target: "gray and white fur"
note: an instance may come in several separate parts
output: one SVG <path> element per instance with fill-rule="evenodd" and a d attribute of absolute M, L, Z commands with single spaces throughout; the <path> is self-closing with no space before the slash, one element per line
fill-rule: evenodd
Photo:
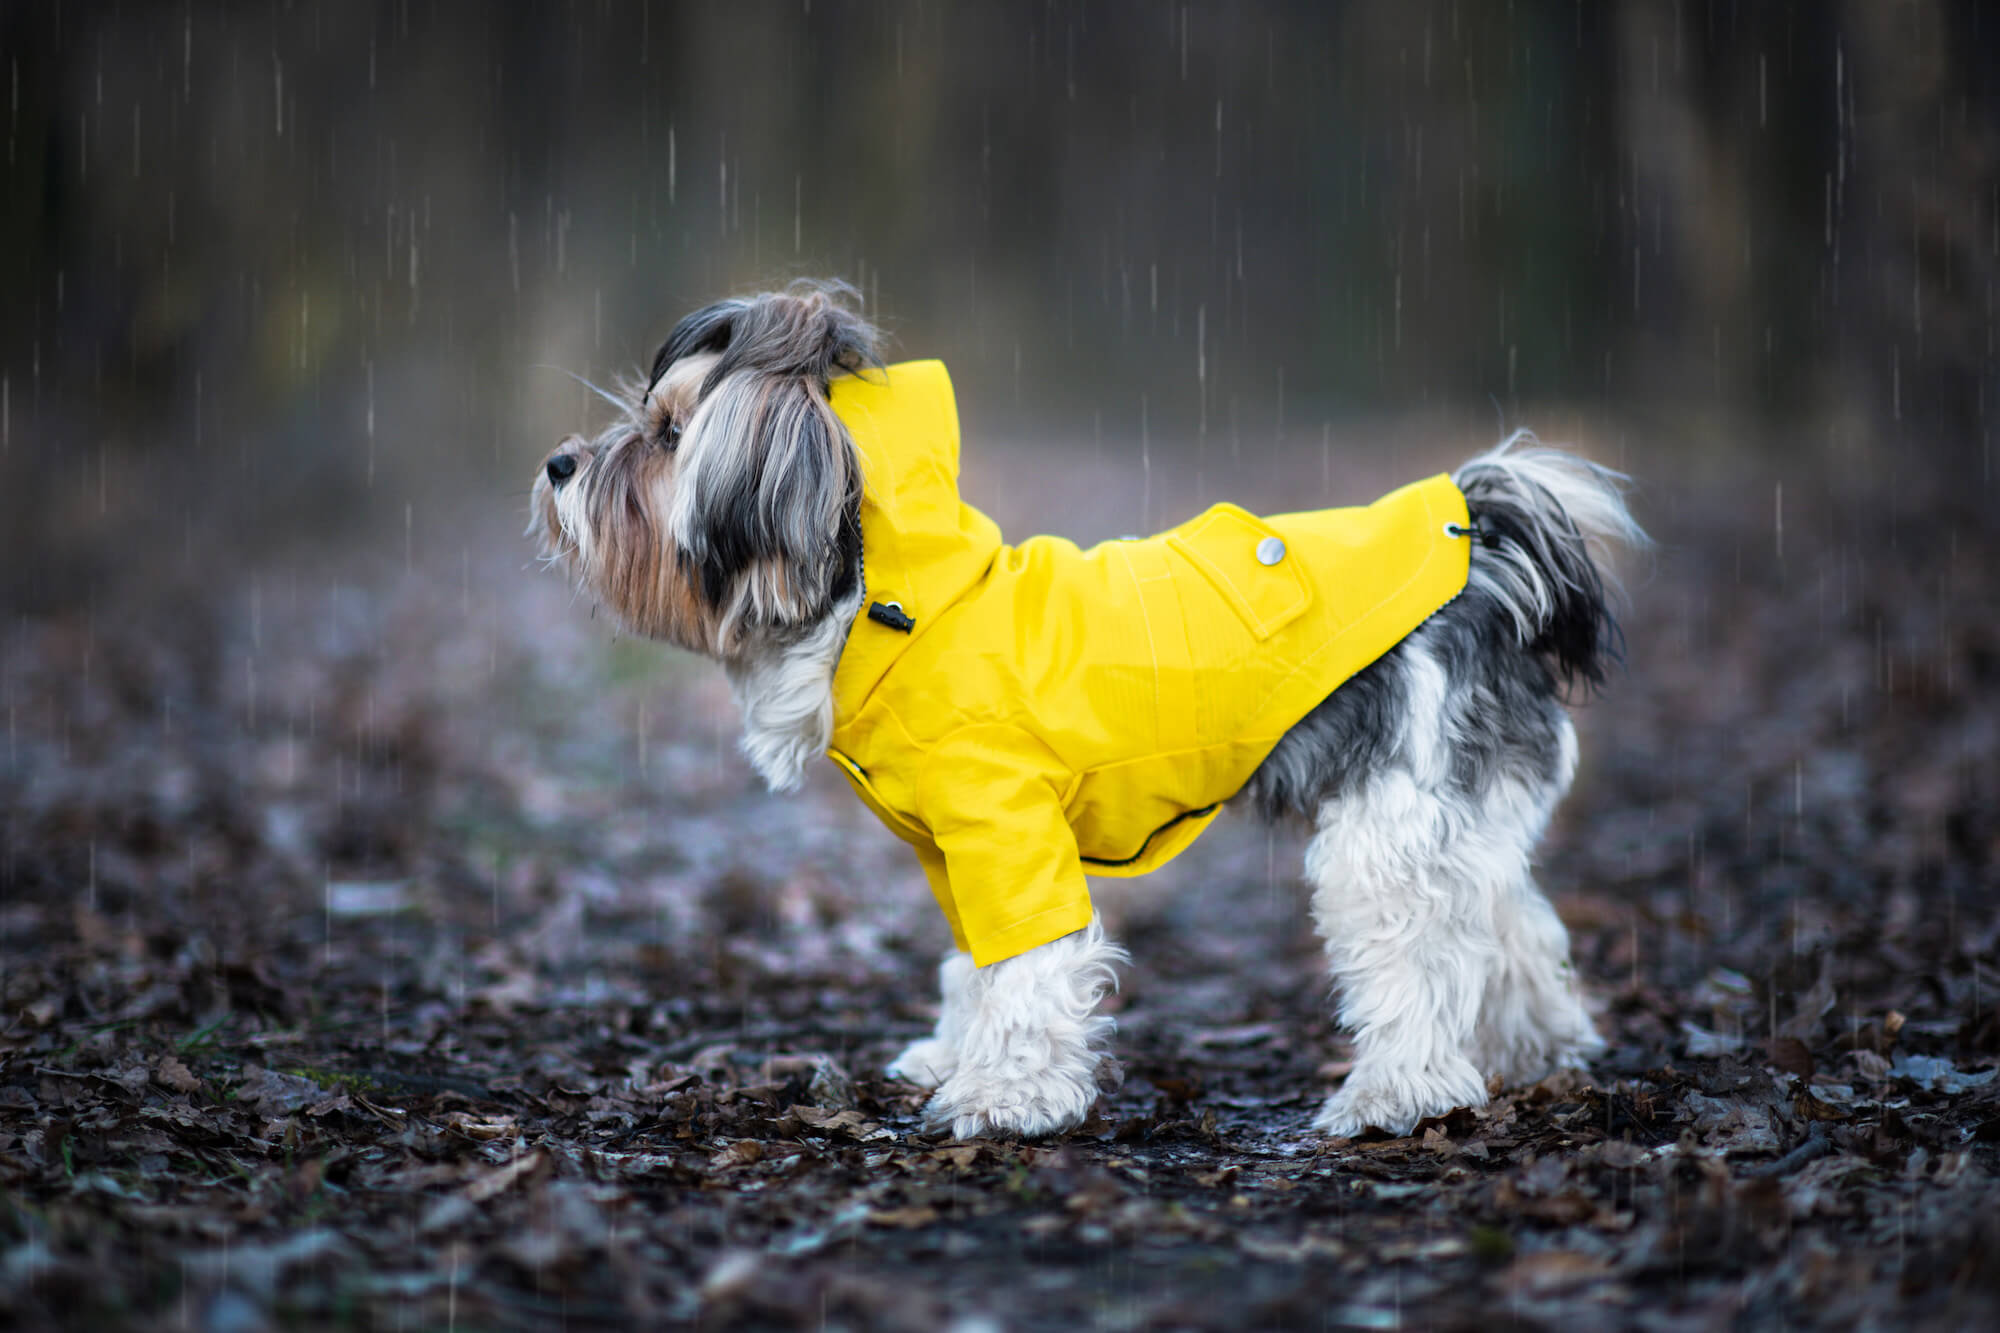
<path fill-rule="evenodd" d="M 1466 589 L 1407 638 L 1328 697 L 1287 733 L 1251 778 L 1244 793 L 1268 820 L 1303 815 L 1316 829 L 1305 858 L 1315 916 L 1340 998 L 1340 1018 L 1356 1035 L 1356 1067 L 1314 1122 L 1322 1131 L 1350 1136 L 1368 1125 L 1403 1132 L 1425 1114 L 1484 1101 L 1489 1077 L 1516 1084 L 1583 1061 L 1602 1045 L 1573 985 L 1566 931 L 1530 875 L 1532 852 L 1574 773 L 1577 741 L 1562 698 L 1566 690 L 1600 684 L 1619 647 L 1594 546 L 1645 541 L 1619 495 L 1622 477 L 1518 433 L 1454 473 L 1477 530 Z"/>
<path fill-rule="evenodd" d="M 1469 582 L 1459 596 L 1293 726 L 1241 793 L 1266 818 L 1311 821 L 1305 869 L 1344 1024 L 1356 1034 L 1356 1065 L 1313 1122 L 1329 1135 L 1408 1130 L 1421 1118 L 1485 1101 L 1489 1078 L 1513 1084 L 1584 1063 L 1601 1045 L 1572 976 L 1566 931 L 1531 875 L 1532 852 L 1574 772 L 1578 750 L 1564 695 L 1600 684 L 1619 647 L 1600 559 L 1606 546 L 1644 542 L 1620 495 L 1623 477 L 1518 433 L 1456 472 L 1475 527 Z M 773 790 L 790 790 L 828 741 L 832 682 L 861 584 L 858 453 L 826 402 L 829 377 L 879 363 L 878 340 L 842 284 L 806 284 L 697 311 L 671 334 L 623 420 L 590 442 L 572 436 L 545 461 L 530 526 L 547 553 L 634 629 L 716 657 L 726 668 L 745 720 L 744 751 Z M 957 1134 L 1060 1132 L 1084 1119 L 1110 1069 L 1111 1019 L 1094 1012 L 1127 956 L 1094 921 L 1089 928 L 981 969 L 956 953 L 940 967 L 942 1007 L 937 1029 L 890 1064 L 890 1073 L 934 1089 L 926 1119 Z"/>

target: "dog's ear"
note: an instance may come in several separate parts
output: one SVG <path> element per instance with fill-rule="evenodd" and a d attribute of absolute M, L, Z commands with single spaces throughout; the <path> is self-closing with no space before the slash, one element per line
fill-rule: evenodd
<path fill-rule="evenodd" d="M 859 297 L 843 283 L 796 283 L 786 290 L 711 306 L 683 321 L 660 352 L 667 366 L 684 354 L 717 353 L 680 439 L 668 530 L 701 597 L 715 611 L 719 643 L 726 645 L 746 629 L 802 626 L 823 617 L 846 587 L 859 551 L 860 462 L 852 441 L 828 403 L 830 378 L 881 366 L 875 330 L 851 307 Z"/>
<path fill-rule="evenodd" d="M 718 317 L 728 322 L 718 342 L 714 336 L 689 350 L 712 350 L 722 353 L 703 383 L 704 396 L 734 374 L 746 372 L 764 376 L 795 378 L 807 381 L 824 393 L 835 374 L 855 374 L 881 366 L 877 332 L 853 307 L 859 295 L 846 283 L 802 281 L 786 289 L 735 303 L 736 308 Z"/>
<path fill-rule="evenodd" d="M 655 354 L 649 383 L 657 383 L 673 364 L 685 357 L 705 353 L 721 353 L 700 390 L 705 396 L 733 372 L 747 370 L 766 374 L 799 376 L 815 381 L 823 391 L 835 373 L 858 374 L 881 365 L 878 332 L 853 308 L 860 296 L 846 282 L 801 280 L 784 291 L 717 302 L 681 319 Z"/>
<path fill-rule="evenodd" d="M 673 364 L 684 357 L 700 353 L 725 351 L 732 339 L 736 317 L 752 303 L 739 298 L 714 303 L 683 318 L 670 333 L 654 357 L 649 385 L 656 384 Z"/>
<path fill-rule="evenodd" d="M 684 435 L 671 522 L 672 534 L 704 600 L 718 612 L 719 641 L 728 642 L 744 629 L 806 625 L 827 613 L 857 548 L 861 474 L 854 447 L 818 385 L 803 377 L 738 372 L 703 399 Z"/>

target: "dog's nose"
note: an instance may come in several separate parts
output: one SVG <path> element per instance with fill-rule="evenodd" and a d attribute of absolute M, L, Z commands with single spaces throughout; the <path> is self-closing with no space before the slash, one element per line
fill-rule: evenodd
<path fill-rule="evenodd" d="M 577 461 L 574 455 L 565 453 L 552 456 L 546 464 L 546 473 L 552 485 L 560 485 L 575 473 L 577 466 Z"/>

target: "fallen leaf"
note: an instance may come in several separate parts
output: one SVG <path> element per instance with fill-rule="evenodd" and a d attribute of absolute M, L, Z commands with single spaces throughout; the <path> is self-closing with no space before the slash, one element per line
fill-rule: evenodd
<path fill-rule="evenodd" d="M 1777 1036 L 1768 1043 L 1768 1053 L 1771 1064 L 1783 1071 L 1804 1080 L 1810 1080 L 1815 1070 L 1815 1064 L 1809 1049 L 1803 1041 L 1794 1036 Z"/>
<path fill-rule="evenodd" d="M 818 1107 L 839 1109 L 852 1108 L 856 1102 L 856 1092 L 852 1078 L 840 1065 L 830 1059 L 823 1058 L 816 1063 L 808 1088 L 808 1093 Z"/>
<path fill-rule="evenodd" d="M 1740 1036 L 1709 1031 L 1685 1020 L 1680 1024 L 1685 1054 L 1692 1058 L 1704 1058 L 1732 1054 L 1742 1049 L 1744 1042 Z"/>
<path fill-rule="evenodd" d="M 940 1215 L 935 1208 L 920 1205 L 900 1208 L 870 1211 L 866 1219 L 871 1225 L 890 1228 L 911 1229 L 927 1226 L 937 1221 Z"/>
<path fill-rule="evenodd" d="M 156 1083 L 178 1093 L 187 1094 L 195 1092 L 201 1085 L 184 1063 L 174 1055 L 168 1053 L 159 1059 L 153 1070 L 153 1078 Z"/>
<path fill-rule="evenodd" d="M 518 1126 L 514 1116 L 506 1114 L 484 1116 L 455 1111 L 444 1117 L 443 1122 L 449 1129 L 475 1141 L 486 1142 L 511 1137 L 518 1133 Z"/>
<path fill-rule="evenodd" d="M 322 1100 L 326 1095 L 325 1090 L 308 1078 L 274 1071 L 255 1065 L 245 1065 L 237 1090 L 239 1099 L 268 1117 L 280 1117 Z"/>
<path fill-rule="evenodd" d="M 1989 1069 L 1976 1073 L 1960 1071 L 1948 1058 L 1905 1054 L 1899 1057 L 1888 1071 L 1890 1077 L 1908 1081 L 1919 1088 L 1948 1095 L 1957 1095 L 1971 1088 L 1981 1086 L 1993 1080 L 2000 1070 Z"/>
<path fill-rule="evenodd" d="M 1850 1058 L 1859 1076 L 1872 1082 L 1878 1082 L 1887 1077 L 1892 1067 L 1891 1062 L 1881 1054 L 1869 1049 L 1856 1049 L 1850 1053 Z"/>
<path fill-rule="evenodd" d="M 545 1154 L 537 1149 L 512 1160 L 476 1178 L 465 1187 L 463 1194 L 468 1201 L 475 1204 L 487 1202 L 539 1170 L 547 1161 Z"/>
<path fill-rule="evenodd" d="M 881 1126 L 853 1109 L 835 1110 L 817 1106 L 794 1105 L 786 1110 L 785 1120 L 810 1129 L 841 1134 L 858 1140 L 867 1138 L 879 1131 Z"/>
<path fill-rule="evenodd" d="M 1568 1292 L 1609 1277 L 1610 1268 L 1603 1259 L 1576 1251 L 1552 1250 L 1522 1254 L 1494 1280 L 1504 1292 L 1519 1296 L 1545 1296 Z"/>
<path fill-rule="evenodd" d="M 759 1140 L 746 1138 L 735 1141 L 712 1156 L 710 1160 L 711 1168 L 718 1171 L 754 1164 L 763 1160 L 766 1155 L 765 1145 Z"/>

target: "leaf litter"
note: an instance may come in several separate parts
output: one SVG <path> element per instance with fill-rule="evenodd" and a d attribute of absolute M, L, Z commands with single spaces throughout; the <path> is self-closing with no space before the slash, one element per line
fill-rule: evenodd
<path fill-rule="evenodd" d="M 240 597 L 211 584 L 176 601 L 10 624 L 0 665 L 18 721 L 5 779 L 4 1019 L 0 1055 L 0 1312 L 18 1327 L 704 1327 L 995 1328 L 1630 1324 L 1967 1327 L 2000 1324 L 2000 615 L 2000 567 L 1949 557 L 1938 523 L 1852 562 L 1844 612 L 1770 570 L 1731 568 L 1744 534 L 1725 501 L 1684 510 L 1628 622 L 1633 667 L 1586 716 L 1584 776 L 1549 838 L 1545 868 L 1610 1047 L 1588 1076 L 1565 1073 L 1387 1138 L 1320 1141 L 1304 1127 L 1352 1059 L 1332 1021 L 1301 902 L 1281 868 L 1298 846 L 1245 825 L 1219 830 L 1152 884 L 1102 886 L 1101 904 L 1137 960 L 1116 1001 L 1126 1079 L 1082 1129 L 1056 1142 L 950 1142 L 921 1131 L 921 1093 L 879 1072 L 930 1020 L 938 929 L 916 870 L 831 780 L 786 803 L 759 794 L 729 750 L 723 686 L 661 654 L 620 676 L 559 589 L 517 586 L 518 560 L 496 554 L 491 615 L 462 615 L 458 592 L 383 575 L 331 619 L 262 602 L 255 707 L 236 661 L 253 651 Z"/>

